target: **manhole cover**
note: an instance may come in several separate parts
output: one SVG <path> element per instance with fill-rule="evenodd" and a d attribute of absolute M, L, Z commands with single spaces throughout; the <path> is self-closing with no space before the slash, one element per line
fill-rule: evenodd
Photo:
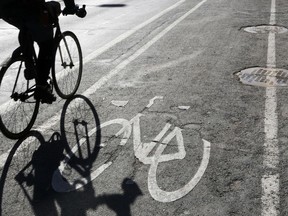
<path fill-rule="evenodd" d="M 261 25 L 259 26 L 253 26 L 244 28 L 243 30 L 250 33 L 259 33 L 263 34 L 264 33 L 272 33 L 279 34 L 287 32 L 288 30 L 287 28 L 281 26 L 269 25 Z"/>
<path fill-rule="evenodd" d="M 254 67 L 256 68 L 249 68 L 241 71 L 235 74 L 235 75 L 239 77 L 240 81 L 244 84 L 256 86 L 269 87 L 284 87 L 288 86 L 288 70 L 284 69 L 268 68 Z"/>

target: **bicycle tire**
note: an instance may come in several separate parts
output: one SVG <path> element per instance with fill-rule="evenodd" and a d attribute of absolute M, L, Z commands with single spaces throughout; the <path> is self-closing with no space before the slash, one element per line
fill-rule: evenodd
<path fill-rule="evenodd" d="M 56 41 L 57 47 L 56 49 L 54 63 L 52 67 L 52 76 L 55 89 L 57 93 L 60 97 L 64 99 L 68 99 L 72 97 L 77 91 L 81 82 L 83 66 L 82 52 L 81 47 L 79 41 L 77 37 L 73 32 L 69 31 L 64 31 L 57 43 Z M 66 63 L 68 58 L 69 64 Z M 70 59 L 73 58 L 74 62 Z"/>
<path fill-rule="evenodd" d="M 33 96 L 33 92 L 29 93 L 31 97 L 24 101 L 12 99 L 13 84 L 16 92 L 19 93 L 26 91 L 27 88 L 33 85 L 33 81 L 27 81 L 24 77 L 24 57 L 22 56 L 10 58 L 5 65 L 1 68 L 0 73 L 0 98 L 1 102 L 0 109 L 0 129 L 4 135 L 8 138 L 13 139 L 18 139 L 26 135 L 30 130 L 35 123 L 39 108 L 40 102 L 39 100 L 35 100 Z"/>

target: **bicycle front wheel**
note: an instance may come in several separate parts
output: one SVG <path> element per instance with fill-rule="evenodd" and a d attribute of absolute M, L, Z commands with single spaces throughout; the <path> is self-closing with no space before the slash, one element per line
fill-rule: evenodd
<path fill-rule="evenodd" d="M 55 89 L 57 93 L 61 98 L 66 99 L 71 98 L 77 91 L 81 81 L 83 65 L 81 46 L 76 36 L 73 32 L 67 31 L 62 34 L 61 40 L 57 43 L 57 49 L 56 51 L 54 64 L 52 68 L 52 76 Z"/>
<path fill-rule="evenodd" d="M 35 86 L 35 81 L 27 81 L 24 77 L 24 69 L 25 69 L 23 57 L 19 57 L 15 58 L 11 58 L 6 65 L 1 68 L 0 73 L 0 129 L 5 136 L 11 139 L 18 139 L 28 133 L 32 127 L 36 119 L 38 113 L 39 107 L 39 100 L 34 100 L 34 95 L 33 86 Z"/>

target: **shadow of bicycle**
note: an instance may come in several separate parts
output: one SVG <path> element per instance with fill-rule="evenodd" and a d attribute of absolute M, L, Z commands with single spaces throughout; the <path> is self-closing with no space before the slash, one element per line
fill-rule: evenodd
<path fill-rule="evenodd" d="M 131 215 L 130 210 L 130 206 L 142 192 L 136 183 L 130 179 L 125 178 L 122 183 L 123 194 L 113 194 L 97 195 L 91 180 L 91 171 L 97 162 L 100 150 L 101 136 L 100 121 L 92 102 L 83 96 L 75 96 L 74 98 L 66 102 L 63 108 L 60 125 L 60 132 L 55 132 L 47 142 L 39 131 L 31 131 L 28 135 L 17 142 L 9 153 L 7 160 L 3 169 L 0 181 L 0 199 L 1 215 L 19 215 L 20 213 L 24 215 L 49 216 L 59 215 L 68 216 L 78 215 L 83 216 L 87 215 L 89 211 L 95 211 L 100 205 L 105 205 L 118 215 L 123 215 L 127 216 Z M 70 193 L 57 193 L 52 185 L 53 179 L 62 165 L 61 179 L 54 181 L 54 187 L 59 188 L 63 183 L 70 186 Z"/>

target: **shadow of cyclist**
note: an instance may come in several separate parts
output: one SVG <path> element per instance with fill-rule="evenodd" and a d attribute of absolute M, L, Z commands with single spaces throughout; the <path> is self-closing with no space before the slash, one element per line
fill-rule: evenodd
<path fill-rule="evenodd" d="M 54 170 L 58 167 L 63 156 L 63 144 L 59 141 L 60 133 L 54 133 L 50 140 L 46 142 L 41 134 L 36 131 L 31 131 L 25 138 L 18 140 L 11 150 L 3 169 L 0 181 L 0 195 L 1 215 L 19 215 L 19 207 L 23 210 L 28 210 L 30 215 L 45 215 L 45 210 L 49 210 L 49 215 L 57 215 L 57 211 L 54 200 L 46 197 L 53 195 L 53 191 L 51 187 L 51 177 Z M 45 200 L 45 203 L 40 201 Z"/>
<path fill-rule="evenodd" d="M 61 197 L 61 195 L 55 192 L 52 187 L 51 182 L 54 172 L 58 167 L 61 161 L 64 157 L 63 153 L 65 142 L 63 142 L 59 133 L 55 132 L 49 141 L 46 142 L 41 134 L 36 131 L 31 131 L 27 137 L 18 141 L 11 150 L 3 169 L 0 181 L 0 201 L 1 211 L 0 215 L 19 215 L 20 209 L 28 215 L 43 216 L 72 215 L 74 214 L 63 214 L 63 209 L 71 208 L 70 206 L 76 206 L 82 210 L 78 210 L 76 215 L 86 215 L 87 210 L 96 208 L 97 204 L 94 189 L 91 183 L 84 191 L 75 191 L 75 197 L 71 197 L 67 192 L 65 199 L 69 201 L 65 206 L 61 205 L 58 201 Z M 81 206 L 79 199 L 87 201 L 87 204 Z M 61 209 L 62 213 L 58 214 L 57 202 Z"/>
<path fill-rule="evenodd" d="M 99 151 L 99 146 L 101 137 L 100 122 L 94 107 L 88 99 L 82 96 L 77 96 L 72 100 L 65 103 L 61 118 L 61 133 L 55 132 L 47 142 L 40 133 L 36 131 L 31 131 L 25 138 L 21 139 L 17 142 L 9 153 L 7 160 L 3 169 L 0 181 L 0 199 L 1 215 L 19 215 L 19 211 L 23 211 L 23 214 L 41 216 L 51 215 L 74 216 L 72 215 L 85 216 L 89 210 L 95 210 L 102 205 L 106 205 L 118 215 L 123 215 L 127 216 L 131 215 L 130 208 L 138 196 L 143 194 L 136 183 L 129 179 L 124 179 L 122 184 L 123 194 L 106 194 L 97 196 L 92 183 L 89 179 L 94 162 L 97 158 Z M 67 193 L 56 193 L 51 186 L 51 180 L 60 163 L 68 157 L 70 158 L 67 163 L 72 170 L 78 177 L 86 178 L 87 182 L 80 182 L 81 178 L 78 178 L 77 184 L 83 184 L 83 188 Z M 99 131 L 94 133 L 90 133 L 90 125 L 93 121 L 94 127 L 99 127 Z M 73 146 L 77 147 L 77 155 Z M 86 123 L 78 125 L 79 122 Z"/>
<path fill-rule="evenodd" d="M 143 194 L 137 183 L 132 180 L 128 178 L 125 178 L 122 183 L 122 189 L 124 193 L 122 194 L 105 194 L 97 197 L 98 205 L 106 205 L 118 215 L 116 216 L 131 216 L 131 211 L 130 206 L 136 201 L 137 197 L 143 195 Z"/>
<path fill-rule="evenodd" d="M 19 149 L 23 143 L 22 141 L 17 142 L 10 153 L 3 170 L 0 182 L 0 190 L 1 208 L 1 215 L 15 215 L 19 214 L 19 208 L 29 215 L 42 216 L 56 216 L 60 215 L 65 216 L 86 216 L 88 210 L 95 210 L 100 206 L 106 206 L 113 211 L 119 216 L 131 216 L 130 206 L 135 202 L 136 198 L 142 195 L 142 191 L 136 183 L 130 179 L 125 178 L 122 183 L 123 194 L 106 194 L 97 196 L 91 181 L 80 190 L 74 191 L 67 193 L 57 193 L 52 190 L 50 180 L 54 171 L 58 166 L 63 155 L 61 155 L 63 147 L 63 143 L 59 142 L 59 134 L 55 133 L 49 142 L 45 142 L 40 133 L 34 131 L 30 133 L 30 137 L 34 137 L 41 142 L 40 146 L 31 154 L 31 157 L 27 157 L 19 163 L 13 163 L 13 159 L 17 161 L 16 157 L 20 154 Z M 22 200 L 21 206 L 13 210 L 14 206 L 17 206 L 17 200 Z M 8 184 L 8 188 L 3 188 L 6 181 Z M 10 184 L 15 181 L 17 184 Z M 12 201 L 7 203 L 6 200 Z M 13 187 L 12 191 L 9 187 Z M 61 212 L 59 212 L 59 207 Z"/>

